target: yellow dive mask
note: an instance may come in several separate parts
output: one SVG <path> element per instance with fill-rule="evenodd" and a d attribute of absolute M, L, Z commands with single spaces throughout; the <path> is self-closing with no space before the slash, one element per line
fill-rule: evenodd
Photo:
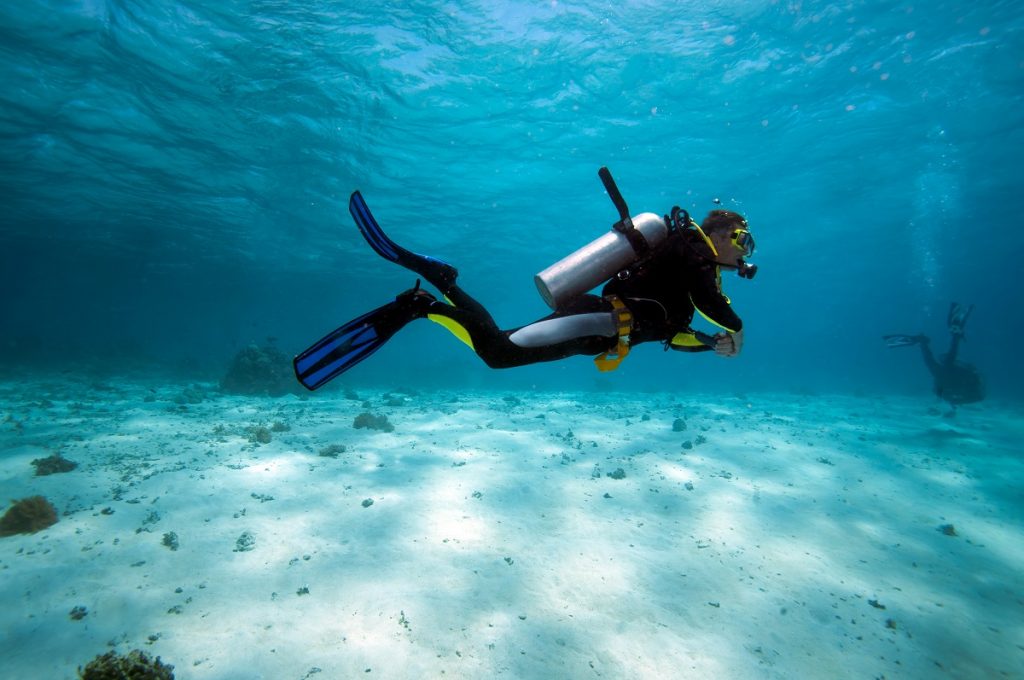
<path fill-rule="evenodd" d="M 750 231 L 746 229 L 737 229 L 732 232 L 730 239 L 734 247 L 744 252 L 745 257 L 751 257 L 755 248 L 755 241 Z"/>

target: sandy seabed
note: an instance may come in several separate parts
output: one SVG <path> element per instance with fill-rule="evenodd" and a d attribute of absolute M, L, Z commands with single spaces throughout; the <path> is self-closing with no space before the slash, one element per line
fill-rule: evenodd
<path fill-rule="evenodd" d="M 173 665 L 177 679 L 480 678 L 1023 678 L 1024 662 L 1024 412 L 1018 404 L 985 403 L 944 419 L 931 399 L 774 394 L 718 395 L 341 390 L 313 397 L 250 398 L 220 395 L 212 385 L 55 380 L 0 383 L 0 499 L 43 495 L 57 507 L 60 522 L 38 533 L 0 538 L 0 678 L 68 678 L 99 653 L 140 649 Z M 71 472 L 36 477 L 32 461 L 58 453 L 79 465 Z M 353 427 L 361 413 L 387 416 L 393 432 Z"/>

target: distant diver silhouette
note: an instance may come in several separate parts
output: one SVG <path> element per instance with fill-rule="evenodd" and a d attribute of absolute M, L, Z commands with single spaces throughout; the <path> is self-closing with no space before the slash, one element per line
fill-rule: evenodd
<path fill-rule="evenodd" d="M 985 391 L 983 381 L 977 369 L 971 364 L 957 360 L 960 342 L 965 338 L 965 329 L 967 321 L 974 309 L 973 305 L 965 307 L 958 303 L 952 302 L 947 317 L 947 325 L 951 334 L 950 348 L 940 361 L 936 360 L 930 348 L 930 340 L 925 334 L 911 335 L 883 335 L 883 340 L 889 348 L 903 347 L 916 345 L 920 347 L 925 364 L 933 377 L 935 394 L 952 406 L 951 416 L 955 413 L 955 406 L 979 402 L 985 398 Z"/>

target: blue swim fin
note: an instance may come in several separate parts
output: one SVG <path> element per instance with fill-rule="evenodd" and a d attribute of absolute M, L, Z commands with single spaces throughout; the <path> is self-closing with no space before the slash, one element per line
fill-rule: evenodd
<path fill-rule="evenodd" d="M 387 312 L 394 303 L 390 303 L 357 318 L 338 328 L 294 358 L 293 364 L 298 381 L 309 390 L 315 390 L 369 356 L 383 345 L 390 337 L 383 337 L 375 323 L 378 317 Z"/>
<path fill-rule="evenodd" d="M 412 320 L 426 316 L 427 308 L 437 300 L 432 295 L 419 289 L 419 280 L 416 287 L 399 295 L 395 300 L 358 317 L 336 329 L 294 358 L 293 365 L 298 381 L 309 390 L 315 390 L 351 368 L 375 352 L 399 330 Z"/>
<path fill-rule="evenodd" d="M 447 292 L 458 276 L 458 272 L 456 268 L 442 261 L 432 257 L 415 253 L 401 247 L 388 237 L 374 218 L 360 192 L 356 191 L 350 197 L 350 211 L 362 235 L 374 251 L 383 258 L 400 265 L 419 275 L 436 287 L 443 293 Z"/>
<path fill-rule="evenodd" d="M 965 307 L 955 302 L 951 303 L 947 318 L 947 325 L 953 335 L 958 335 L 962 337 L 964 334 L 966 324 L 969 317 L 974 308 L 973 304 Z"/>

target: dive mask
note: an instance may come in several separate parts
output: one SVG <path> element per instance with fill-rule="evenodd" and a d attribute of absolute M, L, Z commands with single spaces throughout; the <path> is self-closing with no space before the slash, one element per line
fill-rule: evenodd
<path fill-rule="evenodd" d="M 730 239 L 734 247 L 744 252 L 744 256 L 748 257 L 752 256 L 755 248 L 755 242 L 753 237 L 749 230 L 745 229 L 737 229 L 732 232 Z"/>
<path fill-rule="evenodd" d="M 730 240 L 732 244 L 737 250 L 742 251 L 745 257 L 750 257 L 754 253 L 755 247 L 755 241 L 750 231 L 745 228 L 734 230 L 731 235 Z M 737 260 L 737 268 L 740 278 L 753 279 L 757 272 L 757 265 L 749 264 L 742 257 Z"/>

